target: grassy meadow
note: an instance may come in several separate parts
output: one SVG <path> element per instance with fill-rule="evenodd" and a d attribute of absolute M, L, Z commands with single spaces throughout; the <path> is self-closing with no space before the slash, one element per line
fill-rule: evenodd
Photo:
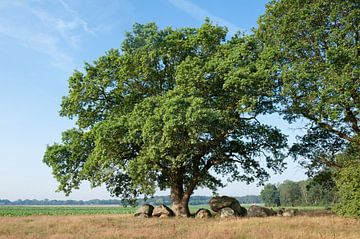
<path fill-rule="evenodd" d="M 161 219 L 157 218 L 146 219 L 142 218 L 136 218 L 131 215 L 137 208 L 111 206 L 0 206 L 0 239 L 27 238 L 31 239 L 50 238 L 54 239 L 81 238 L 195 238 L 237 238 L 242 239 L 249 238 L 317 238 L 356 239 L 360 238 L 360 221 L 352 219 L 338 217 L 319 208 L 300 208 L 300 215 L 292 218 L 280 217 L 256 218 L 221 219 L 217 218 L 206 219 L 180 218 Z M 195 212 L 198 208 L 207 206 L 192 206 L 190 211 Z"/>
<path fill-rule="evenodd" d="M 282 239 L 301 238 L 312 239 L 310 238 L 325 239 L 356 239 L 360 238 L 360 222 L 356 220 L 330 216 L 311 217 L 307 216 L 299 216 L 291 218 L 278 217 L 258 218 L 245 218 L 221 220 L 216 218 L 206 219 L 182 218 L 174 218 L 166 219 L 152 218 L 148 219 L 140 218 L 136 218 L 127 214 L 119 215 L 96 215 L 42 216 L 14 217 L 0 217 L 0 239 L 27 238 L 35 239 L 40 238 L 64 239 L 71 238 L 162 238 L 220 238 L 225 239 L 236 238 L 240 239 L 253 238 L 277 238 Z"/>

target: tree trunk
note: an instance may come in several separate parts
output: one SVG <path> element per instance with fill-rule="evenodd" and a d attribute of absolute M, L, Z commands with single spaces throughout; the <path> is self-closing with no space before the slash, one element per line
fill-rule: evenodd
<path fill-rule="evenodd" d="M 172 209 L 174 212 L 176 216 L 186 217 L 190 217 L 190 213 L 188 205 L 191 193 L 188 192 L 184 193 L 183 184 L 182 185 L 182 180 L 179 180 L 176 184 L 171 187 L 171 198 L 173 203 L 172 205 Z"/>
<path fill-rule="evenodd" d="M 173 201 L 172 209 L 174 212 L 176 216 L 185 217 L 190 217 L 190 212 L 188 204 L 189 200 L 185 198 L 180 199 L 182 200 L 176 201 L 178 202 Z"/>

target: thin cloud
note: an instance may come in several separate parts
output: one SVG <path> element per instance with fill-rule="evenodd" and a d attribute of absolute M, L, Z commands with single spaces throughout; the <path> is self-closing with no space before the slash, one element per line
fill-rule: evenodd
<path fill-rule="evenodd" d="M 7 27 L 3 25 L 0 25 L 0 34 L 16 40 L 21 46 L 28 48 L 40 53 L 48 56 L 52 58 L 51 64 L 56 67 L 64 70 L 68 70 L 73 67 L 73 61 L 72 57 L 61 50 L 58 46 L 58 40 L 54 37 L 48 34 L 36 32 L 36 33 L 26 28 L 22 27 L 17 27 L 15 28 L 11 26 Z"/>
<path fill-rule="evenodd" d="M 32 4 L 17 0 L 13 1 L 6 1 L 0 4 L 0 8 L 5 14 L 0 19 L 0 35 L 6 36 L 15 40 L 18 44 L 36 51 L 47 56 L 51 59 L 50 63 L 54 66 L 66 70 L 74 69 L 74 60 L 71 53 L 75 50 L 79 50 L 81 41 L 85 37 L 91 35 L 95 35 L 94 31 L 89 27 L 87 22 L 79 16 L 80 15 L 63 0 L 59 0 L 57 4 L 65 10 L 59 14 L 51 11 L 48 5 L 44 6 L 42 2 L 37 2 L 40 4 Z M 15 11 L 17 14 L 10 14 Z"/>
<path fill-rule="evenodd" d="M 218 17 L 212 14 L 206 10 L 196 5 L 190 1 L 184 0 L 169 0 L 169 4 L 170 3 L 177 8 L 185 12 L 189 15 L 194 18 L 202 21 L 207 17 L 208 17 L 213 21 L 220 25 L 226 26 L 231 34 L 235 34 L 237 32 L 241 30 L 242 29 L 238 26 L 220 17 Z"/>
<path fill-rule="evenodd" d="M 76 25 L 80 25 L 83 29 L 85 31 L 93 35 L 95 35 L 95 33 L 92 29 L 88 27 L 88 23 L 84 19 L 80 17 L 77 11 L 76 11 L 72 8 L 63 0 L 59 0 L 59 1 L 64 8 L 68 13 L 72 14 L 74 19 L 72 23 L 74 23 Z"/>

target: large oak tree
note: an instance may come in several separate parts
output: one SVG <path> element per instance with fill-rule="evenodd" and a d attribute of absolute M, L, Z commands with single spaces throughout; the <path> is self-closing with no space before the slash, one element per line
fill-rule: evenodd
<path fill-rule="evenodd" d="M 111 194 L 127 200 L 132 200 L 139 196 L 153 195 L 157 189 L 170 189 L 173 208 L 177 215 L 189 216 L 188 201 L 195 188 L 206 187 L 214 190 L 219 186 L 223 186 L 222 177 L 249 182 L 257 180 L 261 183 L 269 176 L 266 167 L 280 172 L 284 164 L 281 151 L 286 145 L 286 137 L 277 129 L 259 122 L 256 116 L 273 112 L 273 99 L 276 82 L 268 79 L 257 69 L 256 60 L 259 54 L 256 40 L 248 36 L 235 36 L 229 41 L 225 41 L 226 29 L 206 22 L 199 28 L 166 29 L 161 30 L 153 23 L 143 25 L 135 24 L 132 32 L 127 34 L 120 50 L 112 49 L 92 64 L 85 64 L 84 72 L 75 71 L 69 80 L 69 94 L 62 99 L 61 115 L 76 120 L 76 128 L 65 131 L 62 136 L 62 142 L 48 146 L 43 161 L 52 168 L 54 176 L 59 182 L 59 190 L 68 194 L 85 180 L 90 181 L 92 186 L 106 185 Z"/>

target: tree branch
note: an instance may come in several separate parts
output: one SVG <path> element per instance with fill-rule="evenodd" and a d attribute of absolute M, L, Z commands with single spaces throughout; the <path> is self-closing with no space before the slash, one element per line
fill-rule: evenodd
<path fill-rule="evenodd" d="M 351 122 L 353 130 L 357 133 L 360 133 L 360 129 L 358 125 L 358 121 L 357 119 L 351 110 L 350 107 L 346 107 L 348 108 L 345 108 L 346 112 L 346 116 L 349 121 Z"/>
<path fill-rule="evenodd" d="M 356 139 L 349 136 L 345 133 L 338 130 L 334 128 L 330 125 L 329 124 L 324 122 L 320 122 L 320 120 L 315 117 L 311 115 L 306 113 L 302 113 L 303 116 L 313 121 L 318 124 L 321 128 L 325 129 L 334 134 L 335 134 L 341 138 L 348 140 L 349 142 L 353 142 L 357 144 L 360 144 L 359 140 Z"/>

